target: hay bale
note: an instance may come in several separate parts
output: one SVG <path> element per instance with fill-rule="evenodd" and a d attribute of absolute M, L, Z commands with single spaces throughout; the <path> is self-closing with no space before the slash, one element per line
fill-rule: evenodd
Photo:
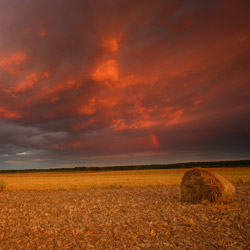
<path fill-rule="evenodd" d="M 214 202 L 218 201 L 222 202 L 227 203 L 231 201 L 235 194 L 235 190 L 234 186 L 230 182 L 220 175 L 216 175 L 207 170 L 200 168 L 194 168 L 194 169 L 187 171 L 184 175 L 182 179 L 181 186 L 181 200 L 185 202 L 198 203 L 203 202 L 201 201 L 206 200 L 210 202 Z"/>

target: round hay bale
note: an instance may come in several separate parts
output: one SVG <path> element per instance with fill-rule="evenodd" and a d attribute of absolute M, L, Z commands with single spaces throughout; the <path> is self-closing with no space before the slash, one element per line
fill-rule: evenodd
<path fill-rule="evenodd" d="M 194 169 L 187 171 L 184 175 L 182 179 L 181 186 L 181 200 L 185 202 L 198 203 L 202 202 L 204 200 L 211 202 L 221 201 L 222 202 L 227 203 L 231 201 L 235 194 L 235 190 L 234 186 L 230 182 L 220 175 L 216 175 L 207 170 L 200 168 L 194 168 Z"/>

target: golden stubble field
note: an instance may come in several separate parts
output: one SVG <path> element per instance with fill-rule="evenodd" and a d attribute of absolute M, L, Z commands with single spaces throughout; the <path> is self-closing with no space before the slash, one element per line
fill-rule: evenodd
<path fill-rule="evenodd" d="M 39 250 L 61 249 L 128 250 L 209 249 L 231 250 L 242 249 L 249 249 L 250 243 L 250 196 L 249 169 L 211 169 L 215 173 L 219 173 L 235 182 L 236 196 L 231 204 L 212 204 L 208 203 L 198 204 L 188 204 L 180 201 L 180 189 L 179 184 L 185 170 L 159 170 L 137 171 L 58 173 L 9 174 L 1 175 L 0 179 L 4 179 L 8 184 L 7 189 L 0 193 L 0 250 L 19 249 Z"/>
<path fill-rule="evenodd" d="M 120 171 L 84 172 L 67 172 L 21 173 L 0 174 L 0 179 L 7 184 L 6 190 L 10 191 L 27 190 L 63 190 L 82 189 L 105 188 L 139 187 L 142 186 L 167 186 L 180 185 L 183 174 L 188 170 L 182 169 L 177 169 L 171 170 L 167 169 L 165 170 L 142 170 Z M 250 182 L 250 168 L 216 168 L 210 169 L 213 173 L 217 173 L 225 177 L 234 183 L 241 182 Z"/>
<path fill-rule="evenodd" d="M 236 196 L 232 204 L 188 204 L 180 202 L 180 188 L 176 186 L 165 186 L 110 188 L 74 190 L 11 191 L 0 192 L 0 250 L 16 249 L 35 250 L 62 249 L 123 250 L 135 250 L 202 249 L 217 249 L 224 250 L 249 249 L 250 243 L 250 184 L 236 184 Z"/>

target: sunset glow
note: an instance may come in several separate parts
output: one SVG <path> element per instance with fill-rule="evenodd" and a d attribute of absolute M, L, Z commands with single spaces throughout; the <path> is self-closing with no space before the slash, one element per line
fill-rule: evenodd
<path fill-rule="evenodd" d="M 60 1 L 60 6 L 54 1 L 43 0 L 29 1 L 0 1 L 0 169 L 21 168 L 41 168 L 83 165 L 111 165 L 169 163 L 173 162 L 236 159 L 245 159 L 250 157 L 250 45 L 250 30 L 249 3 L 243 0 L 237 1 L 124 1 L 120 0 L 80 1 Z"/>

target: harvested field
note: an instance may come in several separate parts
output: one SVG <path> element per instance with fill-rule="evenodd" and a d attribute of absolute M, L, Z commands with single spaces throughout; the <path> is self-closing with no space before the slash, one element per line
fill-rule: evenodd
<path fill-rule="evenodd" d="M 164 169 L 160 170 L 142 170 L 120 171 L 112 171 L 72 172 L 60 172 L 14 173 L 10 173 L 0 174 L 0 181 L 7 183 L 6 191 L 14 191 L 49 190 L 59 190 L 66 189 L 64 190 L 81 189 L 106 188 L 129 187 L 152 186 L 157 186 L 162 185 L 167 186 L 176 185 L 180 185 L 184 173 L 189 169 Z M 223 176 L 234 183 L 237 182 L 250 182 L 250 167 L 246 168 L 224 168 L 208 169 L 212 172 Z"/>
<path fill-rule="evenodd" d="M 122 249 L 232 249 L 249 249 L 250 243 L 250 184 L 236 184 L 236 197 L 230 205 L 216 204 L 208 204 L 190 205 L 180 202 L 180 188 L 175 186 L 135 187 L 131 188 L 78 190 L 30 191 L 0 192 L 0 249 Z"/>

